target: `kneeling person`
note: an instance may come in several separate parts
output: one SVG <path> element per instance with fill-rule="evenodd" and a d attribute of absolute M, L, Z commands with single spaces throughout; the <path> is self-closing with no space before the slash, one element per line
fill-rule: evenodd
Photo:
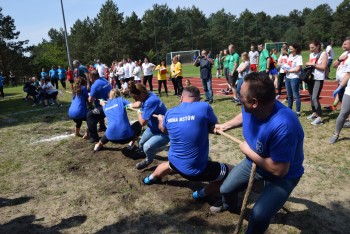
<path fill-rule="evenodd" d="M 129 143 L 131 141 L 135 141 L 140 135 L 142 128 L 141 124 L 137 121 L 130 126 L 129 120 L 126 112 L 125 107 L 130 104 L 129 101 L 121 97 L 120 91 L 117 89 L 112 89 L 109 94 L 109 100 L 107 101 L 100 99 L 100 104 L 103 108 L 104 113 L 107 119 L 108 125 L 107 129 L 104 136 L 100 140 L 96 145 L 95 143 L 94 151 L 98 151 L 102 146 L 110 141 L 114 143 L 123 144 Z"/>
<path fill-rule="evenodd" d="M 230 166 L 222 163 L 208 161 L 209 147 L 209 139 L 208 135 L 213 129 L 217 122 L 217 118 L 209 104 L 205 102 L 200 102 L 200 92 L 197 87 L 192 86 L 184 88 L 181 98 L 181 104 L 169 110 L 164 116 L 158 115 L 159 125 L 159 129 L 164 132 L 168 132 L 170 140 L 170 147 L 168 155 L 169 162 L 161 163 L 150 176 L 144 178 L 143 182 L 148 185 L 160 181 L 162 177 L 169 174 L 178 173 L 183 177 L 191 181 L 207 181 L 211 182 L 207 187 L 193 193 L 193 199 L 203 198 L 208 195 L 219 192 L 219 187 L 229 173 Z"/>

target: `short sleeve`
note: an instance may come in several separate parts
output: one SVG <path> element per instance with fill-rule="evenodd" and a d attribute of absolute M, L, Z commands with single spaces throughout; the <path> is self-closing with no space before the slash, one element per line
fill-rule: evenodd
<path fill-rule="evenodd" d="M 303 64 L 302 57 L 300 54 L 297 59 L 296 64 L 298 66 L 302 66 Z"/>

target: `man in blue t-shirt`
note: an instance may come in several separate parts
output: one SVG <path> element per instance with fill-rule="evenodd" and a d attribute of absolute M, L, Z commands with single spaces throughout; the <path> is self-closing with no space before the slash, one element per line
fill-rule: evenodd
<path fill-rule="evenodd" d="M 49 70 L 49 77 L 51 78 L 51 82 L 55 87 L 56 85 L 56 89 L 58 89 L 58 76 L 57 71 L 52 65 L 51 70 Z"/>
<path fill-rule="evenodd" d="M 41 79 L 44 79 L 48 78 L 48 75 L 46 71 L 45 72 L 45 68 L 42 68 L 42 72 L 40 73 L 41 77 Z"/>
<path fill-rule="evenodd" d="M 271 219 L 286 202 L 290 194 L 299 181 L 304 172 L 303 164 L 304 156 L 303 149 L 304 133 L 297 116 L 289 109 L 279 102 L 275 100 L 275 90 L 274 85 L 266 73 L 254 73 L 249 74 L 245 77 L 241 89 L 241 94 L 242 112 L 232 119 L 225 123 L 215 126 L 214 133 L 218 130 L 224 131 L 241 126 L 243 127 L 243 135 L 246 140 L 240 144 L 240 150 L 247 156 L 244 160 L 236 166 L 235 166 L 219 189 L 222 195 L 222 205 L 218 204 L 210 208 L 211 212 L 221 212 L 226 210 L 235 211 L 235 198 L 238 191 L 246 186 L 249 180 L 249 176 L 253 161 L 257 167 L 255 179 L 265 181 L 265 186 L 259 198 L 256 202 L 251 213 L 248 226 L 246 233 L 264 233 L 268 227 Z"/>
<path fill-rule="evenodd" d="M 4 98 L 4 94 L 3 89 L 4 78 L 2 74 L 2 72 L 0 72 L 0 94 L 2 98 Z"/>
<path fill-rule="evenodd" d="M 90 76 L 92 80 L 93 84 L 92 84 L 88 100 L 91 103 L 95 102 L 95 108 L 87 113 L 87 120 L 88 128 L 90 135 L 89 143 L 98 142 L 99 138 L 97 128 L 97 123 L 100 122 L 100 131 L 105 131 L 106 127 L 104 121 L 105 115 L 99 99 L 108 100 L 108 94 L 112 88 L 108 81 L 104 78 L 99 76 L 98 72 L 94 70 L 95 71 L 91 71 Z"/>
<path fill-rule="evenodd" d="M 191 86 L 184 88 L 181 98 L 181 104 L 169 110 L 165 116 L 158 115 L 159 124 L 159 128 L 164 132 L 169 134 L 170 142 L 170 147 L 168 155 L 169 162 L 161 163 L 150 176 L 144 178 L 143 182 L 148 185 L 155 183 L 160 181 L 162 177 L 171 173 L 178 173 L 183 177 L 191 181 L 207 181 L 212 182 L 206 187 L 194 192 L 192 196 L 195 199 L 203 198 L 214 193 L 219 193 L 219 189 L 221 184 L 229 173 L 229 166 L 225 164 L 211 161 L 208 160 L 209 150 L 209 139 L 208 135 L 213 129 L 217 122 L 217 118 L 209 104 L 204 102 L 200 102 L 200 92 L 197 87 Z"/>
<path fill-rule="evenodd" d="M 58 66 L 57 72 L 58 76 L 58 80 L 59 79 L 61 84 L 64 89 L 66 89 L 66 70 L 60 66 Z"/>
<path fill-rule="evenodd" d="M 89 75 L 89 71 L 86 66 L 82 65 L 78 60 L 74 60 L 73 62 L 74 72 L 74 79 L 79 78 L 77 77 L 82 77 L 86 83 L 86 88 L 87 86 L 88 91 L 90 91 L 91 83 L 90 85 L 91 79 Z"/>

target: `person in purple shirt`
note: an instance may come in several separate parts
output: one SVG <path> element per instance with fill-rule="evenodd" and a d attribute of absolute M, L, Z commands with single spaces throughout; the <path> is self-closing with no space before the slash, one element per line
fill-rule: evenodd
<path fill-rule="evenodd" d="M 136 164 L 136 168 L 140 170 L 145 168 L 152 163 L 155 156 L 158 150 L 162 147 L 168 144 L 169 140 L 168 135 L 163 133 L 158 126 L 158 119 L 152 115 L 159 115 L 157 114 L 165 115 L 167 109 L 163 102 L 152 92 L 148 92 L 146 88 L 143 84 L 138 83 L 130 82 L 129 89 L 131 95 L 136 102 L 133 103 L 126 107 L 140 108 L 138 112 L 138 120 L 142 126 L 148 126 L 141 137 L 139 144 L 139 152 L 146 155 L 146 159 Z"/>

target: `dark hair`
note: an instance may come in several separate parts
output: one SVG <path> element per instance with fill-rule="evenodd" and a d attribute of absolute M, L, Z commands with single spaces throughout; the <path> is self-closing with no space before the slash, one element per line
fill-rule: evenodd
<path fill-rule="evenodd" d="M 192 97 L 195 98 L 196 101 L 199 101 L 200 99 L 200 93 L 199 89 L 195 86 L 190 85 L 190 86 L 185 87 L 183 90 L 183 94 L 187 94 L 188 97 Z"/>
<path fill-rule="evenodd" d="M 296 54 L 300 55 L 301 51 L 301 48 L 299 44 L 291 44 L 293 45 L 289 45 L 291 46 L 295 49 L 296 53 Z"/>
<path fill-rule="evenodd" d="M 319 49 L 317 50 L 322 51 L 322 46 L 320 41 L 318 40 L 313 40 L 309 43 L 314 45 Z"/>
<path fill-rule="evenodd" d="M 166 62 L 165 59 L 161 59 L 160 61 L 160 65 L 163 61 L 166 66 Z"/>
<path fill-rule="evenodd" d="M 146 87 L 143 84 L 139 83 L 136 84 L 132 81 L 131 80 L 128 84 L 128 86 L 131 96 L 136 100 L 134 101 L 139 101 L 143 102 L 144 101 L 148 98 L 149 94 Z"/>
<path fill-rule="evenodd" d="M 99 74 L 97 70 L 92 70 L 91 72 L 90 70 L 90 75 L 91 79 L 98 79 L 99 78 Z"/>
<path fill-rule="evenodd" d="M 268 104 L 275 101 L 275 88 L 273 82 L 266 73 L 261 73 L 253 72 L 248 74 L 244 77 L 244 81 L 248 83 L 249 84 L 247 94 L 247 101 L 250 102 L 253 98 L 257 99 L 259 103 L 266 104 Z"/>

